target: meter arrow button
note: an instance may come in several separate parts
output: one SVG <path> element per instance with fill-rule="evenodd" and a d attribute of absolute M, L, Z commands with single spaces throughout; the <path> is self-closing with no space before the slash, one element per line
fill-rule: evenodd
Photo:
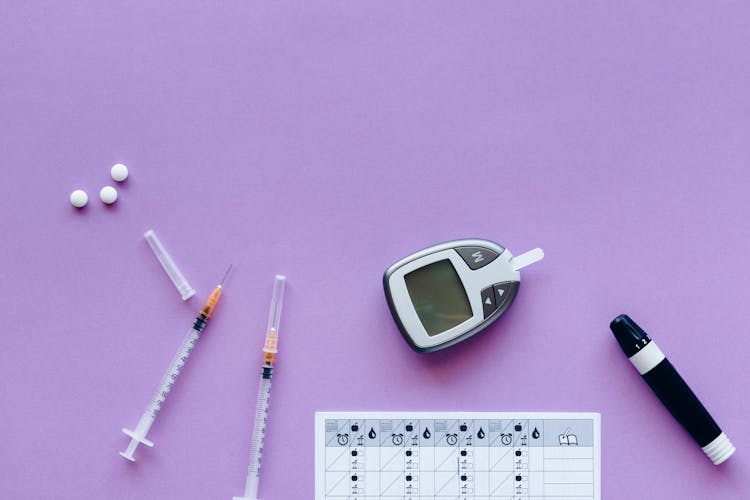
<path fill-rule="evenodd" d="M 481 295 L 484 317 L 485 319 L 489 316 L 497 309 L 495 300 L 495 296 L 494 292 L 493 287 L 488 287 L 481 290 Z"/>
<path fill-rule="evenodd" d="M 515 297 L 518 287 L 519 282 L 515 281 L 499 283 L 494 285 L 494 291 L 496 306 L 498 308 L 504 310 L 508 307 Z"/>

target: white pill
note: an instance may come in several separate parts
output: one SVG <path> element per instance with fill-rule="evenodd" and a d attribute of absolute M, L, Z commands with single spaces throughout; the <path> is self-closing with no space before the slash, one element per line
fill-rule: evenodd
<path fill-rule="evenodd" d="M 115 181 L 120 182 L 124 181 L 128 176 L 128 169 L 124 164 L 118 163 L 111 167 L 111 176 Z"/>
<path fill-rule="evenodd" d="M 86 192 L 82 190 L 78 189 L 73 191 L 70 195 L 70 201 L 73 206 L 77 208 L 81 208 L 85 206 L 88 201 L 88 197 Z"/>
<path fill-rule="evenodd" d="M 99 194 L 101 201 L 107 204 L 111 204 L 115 202 L 118 198 L 118 194 L 115 188 L 111 186 L 106 186 L 101 189 Z"/>

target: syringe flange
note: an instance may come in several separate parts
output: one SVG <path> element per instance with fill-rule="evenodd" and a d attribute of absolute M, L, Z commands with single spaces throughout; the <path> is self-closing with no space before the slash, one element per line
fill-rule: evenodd
<path fill-rule="evenodd" d="M 154 443 L 143 436 L 138 435 L 133 431 L 124 427 L 121 431 L 133 439 L 147 446 L 152 447 L 154 446 Z"/>
<path fill-rule="evenodd" d="M 151 447 L 155 446 L 153 442 L 145 438 L 145 436 L 141 436 L 137 434 L 133 431 L 123 427 L 122 431 L 132 439 L 125 451 L 118 452 L 122 457 L 132 462 L 135 462 L 134 453 L 139 443 L 141 443 L 147 446 Z"/>

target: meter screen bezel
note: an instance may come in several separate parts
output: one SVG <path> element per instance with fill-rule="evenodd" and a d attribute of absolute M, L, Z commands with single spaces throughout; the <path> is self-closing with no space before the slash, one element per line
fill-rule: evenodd
<path fill-rule="evenodd" d="M 440 334 L 451 328 L 459 325 L 473 316 L 468 296 L 457 272 L 449 259 L 443 259 L 420 267 L 404 275 L 407 291 L 417 314 L 422 324 L 429 336 Z"/>

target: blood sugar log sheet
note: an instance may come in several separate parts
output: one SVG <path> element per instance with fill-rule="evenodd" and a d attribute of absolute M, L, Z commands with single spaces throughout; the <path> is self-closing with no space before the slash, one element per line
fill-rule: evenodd
<path fill-rule="evenodd" d="M 477 500 L 601 500 L 601 448 L 600 417 L 597 413 L 353 412 L 318 412 L 315 416 L 315 500 L 436 500 L 440 499 Z"/>

